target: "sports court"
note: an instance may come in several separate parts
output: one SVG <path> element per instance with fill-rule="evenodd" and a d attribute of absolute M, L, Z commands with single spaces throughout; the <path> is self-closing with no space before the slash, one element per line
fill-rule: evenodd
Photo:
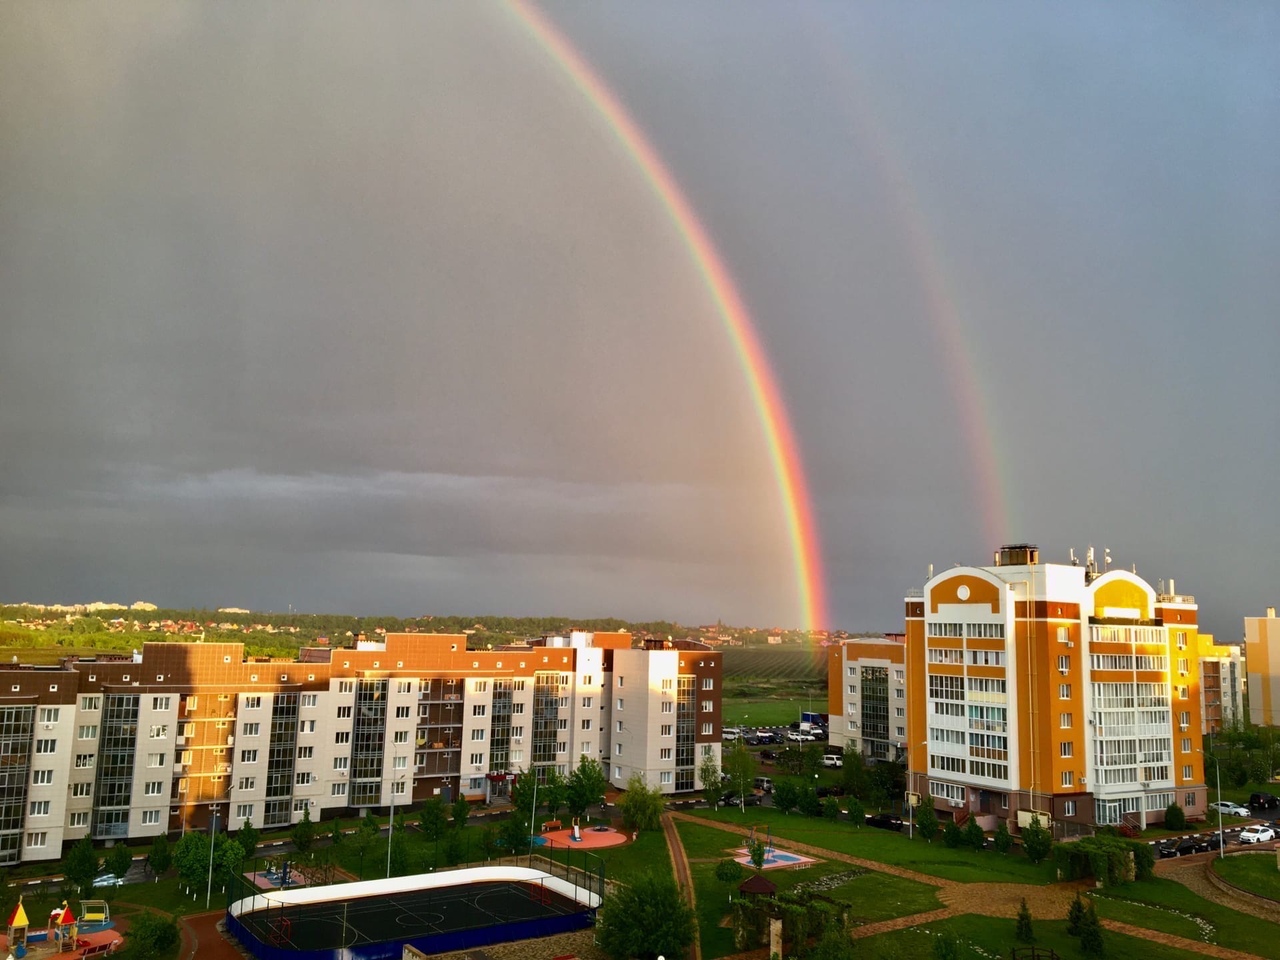
<path fill-rule="evenodd" d="M 590 925 L 601 896 L 575 878 L 556 877 L 534 868 L 486 867 L 304 889 L 258 893 L 232 904 L 228 910 L 228 928 L 253 955 L 268 960 L 322 960 L 339 956 L 365 958 L 400 957 L 403 944 L 411 944 L 426 952 L 440 952 L 564 932 Z"/>

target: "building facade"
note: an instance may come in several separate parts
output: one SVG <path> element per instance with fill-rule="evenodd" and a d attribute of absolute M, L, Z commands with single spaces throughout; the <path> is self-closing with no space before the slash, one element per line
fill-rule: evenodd
<path fill-rule="evenodd" d="M 906 749 L 907 737 L 905 668 L 906 664 L 905 637 L 900 634 L 882 637 L 850 639 L 828 647 L 828 687 L 829 741 L 832 745 L 858 751 L 869 761 L 902 759 Z"/>
<path fill-rule="evenodd" d="M 635 771 L 666 792 L 693 788 L 693 771 L 701 755 L 719 752 L 721 654 L 692 642 L 633 649 L 629 634 L 579 634 L 495 650 L 473 651 L 462 635 L 388 634 L 384 641 L 362 642 L 354 649 L 305 648 L 296 660 L 245 657 L 242 643 L 148 642 L 139 654 L 65 660 L 54 666 L 3 665 L 0 717 L 0 865 L 62 857 L 63 846 L 85 837 L 108 841 L 202 828 L 215 818 L 235 831 L 248 819 L 259 828 L 287 827 L 309 812 L 312 819 L 419 803 L 433 796 L 491 801 L 507 794 L 514 777 L 524 772 L 569 774 L 583 756 L 598 760 L 617 786 Z M 656 720 L 671 714 L 672 728 L 645 722 L 650 711 Z M 614 718 L 624 733 L 611 735 Z"/>
<path fill-rule="evenodd" d="M 1280 620 L 1276 616 L 1276 608 L 1268 607 L 1265 617 L 1244 617 L 1244 655 L 1246 664 L 1250 720 L 1255 726 L 1274 726 L 1280 724 L 1280 642 Z"/>
<path fill-rule="evenodd" d="M 1201 731 L 1205 736 L 1219 733 L 1226 727 L 1243 720 L 1244 662 L 1240 644 L 1217 644 L 1211 634 L 1199 634 L 1198 658 L 1200 667 Z"/>
<path fill-rule="evenodd" d="M 989 828 L 1004 818 L 1014 830 L 1036 816 L 1061 835 L 1085 831 L 1096 825 L 1130 823 L 1139 827 L 1162 820 L 1166 806 L 1177 801 L 1190 817 L 1204 817 L 1207 800 L 1203 774 L 1196 605 L 1192 597 L 1158 593 L 1136 575 L 1119 569 L 1100 573 L 1091 561 L 1085 566 L 1041 563 L 1036 546 L 1018 545 L 1001 548 L 990 567 L 956 567 L 929 579 L 922 590 L 906 599 L 909 792 L 932 795 L 939 812 L 974 814 Z"/>

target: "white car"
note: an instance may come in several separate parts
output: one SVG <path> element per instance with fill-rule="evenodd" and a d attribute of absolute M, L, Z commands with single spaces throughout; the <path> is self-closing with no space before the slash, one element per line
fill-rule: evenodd
<path fill-rule="evenodd" d="M 123 886 L 125 882 L 122 878 L 118 877 L 114 874 L 107 873 L 99 876 L 93 880 L 93 886 L 98 888 L 105 887 L 116 887 Z"/>
<path fill-rule="evenodd" d="M 1215 801 L 1209 805 L 1210 809 L 1215 811 L 1219 811 L 1224 815 L 1250 818 L 1254 815 L 1249 809 L 1233 802 L 1225 801 Z"/>
<path fill-rule="evenodd" d="M 1252 825 L 1245 828 L 1241 833 L 1239 839 L 1242 844 L 1248 844 L 1266 842 L 1276 839 L 1276 832 L 1272 827 L 1263 825 Z"/>
<path fill-rule="evenodd" d="M 816 738 L 812 735 L 804 732 L 796 731 L 788 731 L 786 735 L 786 739 L 793 742 L 814 742 Z"/>

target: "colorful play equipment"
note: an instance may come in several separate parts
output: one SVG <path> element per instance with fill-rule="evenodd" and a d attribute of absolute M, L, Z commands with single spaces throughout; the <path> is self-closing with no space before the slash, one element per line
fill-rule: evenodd
<path fill-rule="evenodd" d="M 92 925 L 96 927 L 106 927 L 110 921 L 110 913 L 108 903 L 104 900 L 80 900 L 81 912 L 80 923 L 82 928 L 88 925 Z"/>
<path fill-rule="evenodd" d="M 50 936 L 58 945 L 59 952 L 72 952 L 77 948 L 78 926 L 78 921 L 64 899 L 61 908 L 56 908 L 50 915 Z"/>
<path fill-rule="evenodd" d="M 18 903 L 8 918 L 7 927 L 7 941 L 11 957 L 21 960 L 27 953 L 27 935 L 29 922 L 22 903 L 22 896 L 19 895 Z"/>

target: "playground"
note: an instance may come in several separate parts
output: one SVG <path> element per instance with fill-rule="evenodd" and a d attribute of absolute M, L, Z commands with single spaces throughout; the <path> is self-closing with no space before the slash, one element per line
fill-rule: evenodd
<path fill-rule="evenodd" d="M 606 824 L 582 825 L 576 821 L 567 828 L 558 820 L 543 822 L 541 835 L 535 842 L 544 842 L 555 848 L 576 847 L 583 849 L 597 849 L 617 846 L 628 842 L 632 839 L 627 833 Z"/>
<path fill-rule="evenodd" d="M 764 845 L 764 857 L 761 869 L 766 870 L 787 867 L 803 867 L 819 862 L 817 859 L 792 852 L 779 850 L 772 845 L 770 828 L 766 823 L 752 827 L 748 840 L 748 845 L 732 851 L 733 859 L 745 866 L 754 866 L 751 856 L 751 845 L 758 841 Z"/>
<path fill-rule="evenodd" d="M 122 936 L 114 929 L 106 902 L 101 900 L 85 900 L 80 902 L 81 916 L 77 916 L 66 901 L 51 912 L 45 925 L 32 928 L 20 895 L 17 904 L 8 917 L 2 948 L 13 960 L 56 958 L 68 960 L 107 955 L 114 952 L 123 942 Z"/>

